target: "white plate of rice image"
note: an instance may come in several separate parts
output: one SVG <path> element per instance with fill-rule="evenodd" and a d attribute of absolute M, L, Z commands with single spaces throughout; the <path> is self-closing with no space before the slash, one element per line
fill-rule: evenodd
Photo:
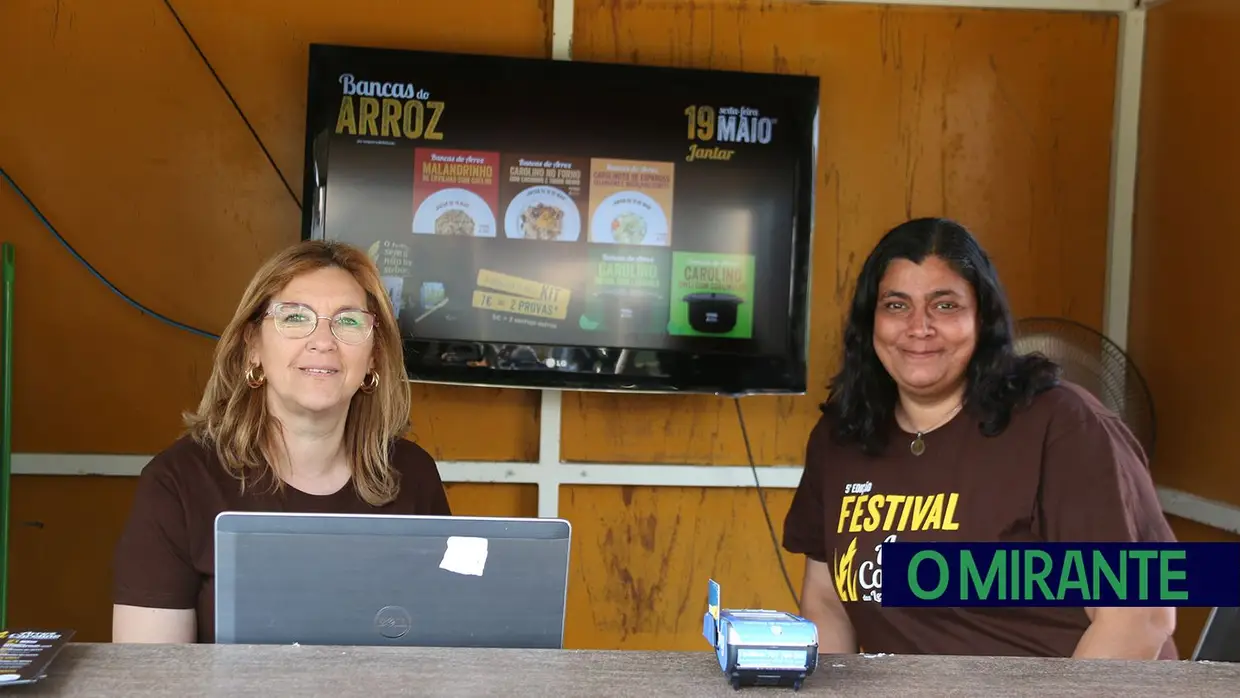
<path fill-rule="evenodd" d="M 645 193 L 625 190 L 612 195 L 603 200 L 592 215 L 589 242 L 627 245 L 670 246 L 670 233 L 667 217 L 661 206 Z"/>
<path fill-rule="evenodd" d="M 580 237 L 581 219 L 576 202 L 558 188 L 540 185 L 525 189 L 512 200 L 505 215 L 505 234 L 507 238 L 520 239 L 570 242 L 575 241 Z"/>
<path fill-rule="evenodd" d="M 490 206 L 478 195 L 466 189 L 450 188 L 432 193 L 418 208 L 413 218 L 412 233 L 417 234 L 462 237 L 496 237 L 495 216 Z"/>

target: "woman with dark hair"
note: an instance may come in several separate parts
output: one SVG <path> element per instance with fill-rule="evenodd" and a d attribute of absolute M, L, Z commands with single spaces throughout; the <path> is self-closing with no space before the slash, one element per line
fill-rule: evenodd
<path fill-rule="evenodd" d="M 807 556 L 801 612 L 818 625 L 822 653 L 866 652 L 1138 658 L 1174 658 L 1175 608 L 906 608 L 882 606 L 882 546 L 893 541 L 991 542 L 1154 542 L 1174 540 L 1147 469 L 1145 454 L 1123 422 L 1084 389 L 1059 379 L 1059 367 L 1045 357 L 1015 353 L 1011 313 L 995 268 L 972 235 L 960 224 L 937 217 L 908 221 L 885 234 L 860 271 L 845 330 L 843 360 L 807 445 L 805 470 L 785 522 L 784 548 Z"/>

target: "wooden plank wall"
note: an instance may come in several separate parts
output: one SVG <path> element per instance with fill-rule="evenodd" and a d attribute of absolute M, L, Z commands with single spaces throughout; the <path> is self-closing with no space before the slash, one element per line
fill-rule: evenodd
<path fill-rule="evenodd" d="M 218 332 L 230 318 L 243 287 L 264 257 L 299 238 L 299 211 L 228 100 L 161 0 L 98 3 L 94 0 L 17 0 L 0 8 L 0 92 L 11 100 L 0 113 L 0 163 L 81 255 L 129 295 L 175 320 Z M 196 404 L 210 369 L 212 343 L 142 315 L 112 294 L 61 247 L 7 187 L 0 194 L 0 230 L 16 247 L 14 452 L 155 453 L 177 436 L 181 411 Z M 461 0 L 413 5 L 406 0 L 355 0 L 344 4 L 321 0 L 173 0 L 173 5 L 291 183 L 300 195 L 308 42 L 317 41 L 540 57 L 549 57 L 550 0 Z M 76 627 L 81 641 L 110 638 L 110 554 L 132 498 L 131 479 L 17 477 L 13 489 L 10 622 Z M 415 438 L 440 460 L 534 460 L 537 456 L 539 395 L 529 392 L 416 386 L 412 412 Z M 536 516 L 536 489 L 529 485 L 453 484 L 448 491 L 455 512 Z"/>
<path fill-rule="evenodd" d="M 1158 432 L 1152 468 L 1160 484 L 1240 507 L 1240 482 L 1234 462 L 1234 420 L 1240 418 L 1240 377 L 1231 361 L 1232 339 L 1240 339 L 1240 312 L 1230 301 L 1234 293 L 1234 261 L 1240 253 L 1240 212 L 1233 203 L 1240 180 L 1240 136 L 1234 126 L 1240 118 L 1240 93 L 1217 86 L 1219 71 L 1240 61 L 1240 5 L 1232 0 L 1168 0 L 1149 9 L 1143 82 L 1129 343 L 1131 355 L 1147 380 L 1154 398 Z M 1182 654 L 1191 651 L 1208 609 L 1184 609 L 1180 615 L 1179 643 Z M 1239 542 L 1239 536 L 1178 519 L 1176 532 L 1185 539 Z"/>
<path fill-rule="evenodd" d="M 796 464 L 839 348 L 840 308 L 865 253 L 884 230 L 910 216 L 946 213 L 973 226 L 996 259 L 1018 314 L 1054 314 L 1101 326 L 1117 20 L 1103 15 L 768 2 L 576 0 L 573 50 L 575 59 L 817 74 L 824 80 L 814 282 L 811 393 L 803 398 L 746 400 L 746 417 L 759 465 Z M 226 321 L 246 280 L 266 255 L 297 238 L 298 209 L 160 0 L 102 4 L 88 0 L 15 0 L 0 10 L 0 64 L 0 91 L 24 106 L 0 111 L 0 161 L 82 254 L 125 291 L 178 320 L 217 330 Z M 195 403 L 209 367 L 210 343 L 142 316 L 109 293 L 63 250 L 8 191 L 0 192 L 0 230 L 18 249 L 15 451 L 152 453 L 176 436 L 180 411 Z M 731 603 L 791 607 L 760 504 L 752 489 L 575 486 L 561 488 L 561 514 L 573 522 L 575 539 L 566 642 L 571 647 L 701 649 L 702 585 L 709 574 L 723 582 Z M 175 6 L 291 182 L 300 182 L 306 46 L 318 41 L 528 56 L 549 55 L 551 0 L 460 0 L 414 4 L 404 0 L 266 0 L 173 0 Z M 109 554 L 133 493 L 128 479 L 20 477 L 15 484 L 11 622 L 77 627 L 82 641 L 109 637 Z M 745 464 L 733 406 L 712 399 L 569 395 L 563 403 L 564 459 L 599 462 Z M 537 455 L 537 394 L 526 392 L 418 386 L 414 435 L 440 459 L 533 460 Z M 535 514 L 533 488 L 492 485 L 452 486 L 453 506 L 462 513 Z M 778 527 L 791 492 L 767 490 L 767 504 Z M 788 559 L 792 579 L 800 579 L 800 561 Z"/>
<path fill-rule="evenodd" d="M 883 231 L 911 216 L 948 214 L 973 226 L 997 262 L 1017 313 L 1065 315 L 1098 327 L 1102 319 L 1112 103 L 1117 37 L 1116 18 L 1067 13 L 1009 12 L 787 3 L 577 1 L 574 31 L 574 59 L 813 74 L 823 78 L 812 319 L 810 395 L 785 399 L 752 398 L 742 403 L 758 464 L 798 464 L 840 346 L 842 311 L 860 265 Z M 731 603 L 790 607 L 792 600 L 780 572 L 761 507 L 753 490 L 576 486 L 562 488 L 561 513 L 573 520 L 577 563 L 570 590 L 569 610 L 587 620 L 569 626 L 573 646 L 700 649 L 701 586 L 706 573 L 716 575 Z M 562 454 L 566 460 L 747 465 L 734 405 L 714 398 L 584 394 L 565 397 Z M 779 531 L 792 492 L 765 490 L 768 506 Z M 785 556 L 798 591 L 804 560 Z"/>

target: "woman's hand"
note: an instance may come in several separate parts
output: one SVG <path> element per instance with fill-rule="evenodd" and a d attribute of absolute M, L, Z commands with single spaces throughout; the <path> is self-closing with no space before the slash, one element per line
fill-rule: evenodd
<path fill-rule="evenodd" d="M 173 644 L 195 643 L 196 619 L 194 609 L 170 609 L 152 608 L 115 604 L 113 608 L 113 620 L 112 643 L 150 643 Z"/>
<path fill-rule="evenodd" d="M 801 599 L 802 615 L 817 626 L 820 654 L 854 654 L 859 651 L 854 629 L 835 588 L 833 575 L 829 565 L 807 557 Z"/>
<path fill-rule="evenodd" d="M 1087 607 L 1085 611 L 1092 622 L 1079 641 L 1072 657 L 1076 658 L 1158 660 L 1162 648 L 1174 632 L 1176 624 L 1176 608 L 1114 607 Z"/>

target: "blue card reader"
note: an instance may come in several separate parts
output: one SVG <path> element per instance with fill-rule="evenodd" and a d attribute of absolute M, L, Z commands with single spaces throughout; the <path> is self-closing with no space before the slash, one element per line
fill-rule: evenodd
<path fill-rule="evenodd" d="M 818 633 L 814 623 L 800 616 L 780 611 L 749 609 L 720 609 L 720 585 L 712 579 L 708 583 L 708 608 L 704 618 L 703 635 L 715 648 L 720 667 L 735 689 L 745 686 L 791 686 L 798 691 L 805 679 L 813 673 L 818 660 Z"/>

